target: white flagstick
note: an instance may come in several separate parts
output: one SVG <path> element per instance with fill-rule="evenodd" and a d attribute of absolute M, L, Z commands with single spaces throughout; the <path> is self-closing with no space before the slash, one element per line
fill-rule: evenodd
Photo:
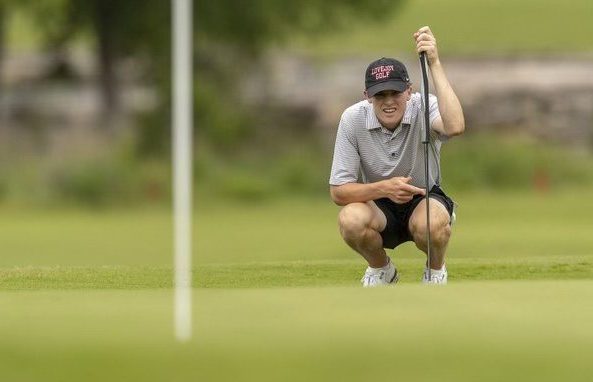
<path fill-rule="evenodd" d="M 173 135 L 172 144 L 173 160 L 174 250 L 175 276 L 174 321 L 176 339 L 183 342 L 190 340 L 192 334 L 191 269 L 192 169 L 192 83 L 192 0 L 172 0 L 173 72 Z"/>

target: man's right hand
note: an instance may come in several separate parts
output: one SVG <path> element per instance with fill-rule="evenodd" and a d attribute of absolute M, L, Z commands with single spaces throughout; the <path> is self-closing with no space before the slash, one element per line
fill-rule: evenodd
<path fill-rule="evenodd" d="M 381 188 L 386 197 L 396 203 L 401 204 L 408 202 L 412 199 L 414 195 L 425 195 L 425 190 L 414 186 L 409 183 L 411 179 L 410 177 L 394 177 L 389 179 L 382 181 Z"/>

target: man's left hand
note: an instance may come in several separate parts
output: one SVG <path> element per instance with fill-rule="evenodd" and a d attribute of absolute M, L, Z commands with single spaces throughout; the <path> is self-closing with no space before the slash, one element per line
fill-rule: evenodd
<path fill-rule="evenodd" d="M 413 37 L 415 41 L 418 54 L 425 51 L 427 56 L 429 65 L 431 65 L 439 61 L 436 39 L 428 26 L 424 26 L 414 33 Z"/>

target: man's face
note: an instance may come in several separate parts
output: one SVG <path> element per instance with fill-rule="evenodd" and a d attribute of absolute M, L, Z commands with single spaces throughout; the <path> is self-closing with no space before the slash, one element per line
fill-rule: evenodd
<path fill-rule="evenodd" d="M 411 94 L 411 88 L 409 87 L 405 91 L 399 92 L 392 90 L 387 90 L 379 92 L 369 98 L 367 95 L 367 98 L 372 105 L 375 113 L 382 126 L 391 130 L 395 129 L 400 123 L 403 117 L 405 110 L 407 101 L 410 100 Z"/>

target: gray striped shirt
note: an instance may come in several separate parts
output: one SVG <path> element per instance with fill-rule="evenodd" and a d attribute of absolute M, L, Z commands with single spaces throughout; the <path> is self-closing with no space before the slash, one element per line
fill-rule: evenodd
<path fill-rule="evenodd" d="M 418 187 L 425 188 L 424 155 L 424 150 L 422 142 L 422 126 L 421 97 L 420 93 L 414 93 L 408 102 L 400 125 L 392 132 L 381 126 L 374 112 L 372 104 L 366 100 L 357 103 L 346 109 L 342 115 L 338 129 L 336 138 L 333 161 L 329 183 L 336 186 L 356 182 L 371 183 L 398 176 L 408 176 L 412 178 L 410 183 Z M 431 129 L 431 146 L 429 150 L 430 166 L 430 187 L 436 184 L 440 184 L 440 149 L 443 142 L 447 140 L 447 137 Z M 438 108 L 437 99 L 434 95 L 430 95 L 429 101 L 430 121 L 431 125 L 436 118 L 440 116 Z"/>

